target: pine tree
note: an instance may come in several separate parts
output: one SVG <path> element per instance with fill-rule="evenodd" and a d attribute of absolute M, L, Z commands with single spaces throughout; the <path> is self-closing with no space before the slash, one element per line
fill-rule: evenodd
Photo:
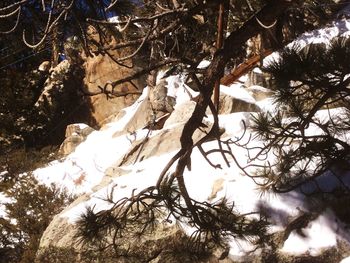
<path fill-rule="evenodd" d="M 271 155 L 275 156 L 273 163 L 258 172 L 256 176 L 262 178 L 263 188 L 272 189 L 277 192 L 287 192 L 295 189 L 299 189 L 309 194 L 327 192 L 326 187 L 319 185 L 322 176 L 331 175 L 335 177 L 343 191 L 349 191 L 342 180 L 342 175 L 349 171 L 350 147 L 348 136 L 350 129 L 349 121 L 350 107 L 349 101 L 350 92 L 349 88 L 350 80 L 349 76 L 350 68 L 348 62 L 350 58 L 350 40 L 346 38 L 337 38 L 332 41 L 329 46 L 322 44 L 315 44 L 302 48 L 295 45 L 282 51 L 280 58 L 269 65 L 266 69 L 274 77 L 274 83 L 276 112 L 262 113 L 256 117 L 254 129 L 258 138 L 264 142 L 264 146 L 261 150 L 261 155 Z"/>
<path fill-rule="evenodd" d="M 76 35 L 81 42 L 87 55 L 100 54 L 109 55 L 110 50 L 125 50 L 126 56 L 114 57 L 115 63 L 130 66 L 129 61 L 139 55 L 147 62 L 148 67 L 136 71 L 134 75 L 107 84 L 100 92 L 108 92 L 106 86 L 112 85 L 111 94 L 116 86 L 169 65 L 177 66 L 181 72 L 186 72 L 197 84 L 200 95 L 194 113 L 185 125 L 180 139 L 181 148 L 169 163 L 169 167 L 176 162 L 176 172 L 166 177 L 167 169 L 162 172 L 156 185 L 143 190 L 131 197 L 119 200 L 111 200 L 112 209 L 95 213 L 92 207 L 88 209 L 79 222 L 80 237 L 87 243 L 92 242 L 99 245 L 118 248 L 118 240 L 113 239 L 112 244 L 104 243 L 106 233 L 111 233 L 116 237 L 137 229 L 136 235 L 144 232 L 150 230 L 156 222 L 157 213 L 166 209 L 167 215 L 190 223 L 196 230 L 191 238 L 195 247 L 206 250 L 214 243 L 225 246 L 225 237 L 233 237 L 264 238 L 266 226 L 264 218 L 250 219 L 236 213 L 233 208 L 225 199 L 216 204 L 195 201 L 188 194 L 183 176 L 184 169 L 190 163 L 191 153 L 194 147 L 199 147 L 208 139 L 216 139 L 222 145 L 215 107 L 211 101 L 214 85 L 222 76 L 226 67 L 232 60 L 241 59 L 246 41 L 260 33 L 267 32 L 276 38 L 278 46 L 306 29 L 305 24 L 314 25 L 319 16 L 305 18 L 306 10 L 287 9 L 294 3 L 286 0 L 252 1 L 230 1 L 227 36 L 222 48 L 215 48 L 217 15 L 219 1 L 182 0 L 162 1 L 62 1 L 54 1 L 54 8 L 46 1 L 17 2 L 27 10 L 19 21 L 21 25 L 14 29 L 22 34 L 25 28 L 25 44 L 31 47 L 38 47 L 50 37 L 57 22 L 67 34 Z M 284 124 L 282 112 L 275 115 L 261 115 L 256 120 L 258 134 L 268 143 L 263 152 L 274 152 L 281 156 L 277 163 L 259 174 L 265 181 L 265 185 L 271 186 L 277 191 L 288 191 L 298 186 L 303 180 L 317 176 L 340 160 L 347 160 L 348 145 L 341 138 L 332 135 L 333 130 L 340 134 L 344 127 L 337 130 L 334 124 L 339 121 L 323 122 L 316 119 L 316 112 L 323 106 L 345 101 L 344 97 L 346 78 L 338 76 L 338 83 L 328 77 L 328 72 L 322 75 L 321 79 L 311 79 L 320 83 L 326 82 L 330 85 L 335 85 L 335 90 L 341 89 L 341 95 L 333 98 L 334 91 L 327 91 L 324 85 L 320 89 L 310 84 L 311 78 L 298 79 L 298 71 L 299 62 L 306 69 L 311 62 L 308 58 L 315 55 L 310 51 L 305 55 L 301 55 L 289 70 L 290 74 L 280 78 L 276 77 L 276 87 L 281 83 L 285 84 L 286 90 L 279 89 L 279 100 L 287 102 L 288 113 L 294 120 L 289 124 Z M 195 145 L 191 136 L 201 125 L 208 107 L 213 114 L 215 122 L 210 132 Z M 326 133 L 316 138 L 305 137 L 304 133 L 311 124 L 320 128 Z M 204 58 L 213 61 L 205 70 L 196 68 Z M 309 166 L 316 157 L 320 164 L 309 174 Z M 14 22 L 16 18 L 2 8 L 0 12 L 6 19 L 10 17 Z M 120 14 L 119 21 L 114 22 L 108 21 L 107 16 Z M 301 21 L 291 33 L 285 34 L 286 30 L 294 25 L 295 21 Z M 37 23 L 31 28 L 27 17 L 35 17 Z M 276 63 L 275 68 L 286 69 L 290 64 Z M 299 147 L 294 148 L 290 140 L 300 139 Z M 323 70 L 319 59 L 318 74 Z M 268 30 L 277 24 L 275 33 Z M 295 86 L 289 86 L 289 80 L 294 80 Z M 305 93 L 308 99 L 304 100 L 299 97 Z M 91 27 L 96 34 L 88 34 Z M 298 168 L 291 173 L 291 165 Z M 298 81 L 303 81 L 300 90 Z M 57 21 L 48 19 L 52 15 Z M 334 74 L 338 74 L 339 69 L 335 69 Z M 347 45 L 339 44 L 342 48 Z"/>

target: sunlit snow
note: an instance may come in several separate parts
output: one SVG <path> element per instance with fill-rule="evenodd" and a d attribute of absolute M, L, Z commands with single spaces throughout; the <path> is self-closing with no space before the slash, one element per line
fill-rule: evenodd
<path fill-rule="evenodd" d="M 124 127 L 132 120 L 143 100 L 147 97 L 149 89 L 145 88 L 142 96 L 131 106 L 124 110 L 124 116 L 119 120 L 110 122 L 99 131 L 92 132 L 82 144 L 77 147 L 75 151 L 62 160 L 53 161 L 48 166 L 35 171 L 35 177 L 41 182 L 47 184 L 55 183 L 60 186 L 75 194 L 90 193 L 90 199 L 75 206 L 64 212 L 61 216 L 68 218 L 73 224 L 87 206 L 95 206 L 95 211 L 106 209 L 111 205 L 103 199 L 110 193 L 113 187 L 115 200 L 131 195 L 133 190 L 139 191 L 149 186 L 155 185 L 160 173 L 169 160 L 174 156 L 175 152 L 170 152 L 162 155 L 149 158 L 132 165 L 118 167 L 121 176 L 110 178 L 104 187 L 96 188 L 105 178 L 105 171 L 127 153 L 132 143 L 128 133 L 116 136 L 117 132 L 123 131 Z M 217 153 L 210 155 L 210 160 L 215 164 L 220 164 L 223 169 L 215 169 L 206 161 L 196 148 L 192 155 L 192 171 L 186 170 L 184 176 L 190 196 L 200 201 L 209 201 L 214 202 L 224 197 L 235 204 L 235 209 L 242 213 L 255 212 L 260 205 L 266 205 L 270 212 L 272 223 L 271 231 L 282 230 L 293 217 L 298 216 L 300 212 L 309 210 L 305 204 L 305 196 L 295 191 L 286 194 L 276 195 L 268 194 L 261 196 L 255 183 L 241 172 L 235 164 L 233 158 L 229 159 L 230 167 L 227 167 L 221 155 Z M 339 240 L 350 242 L 350 237 L 346 230 L 329 209 L 322 213 L 303 230 L 303 236 L 293 230 L 280 251 L 293 254 L 309 253 L 316 256 L 322 249 L 336 245 Z M 350 23 L 345 20 L 340 20 L 330 27 L 304 34 L 296 41 L 300 45 L 306 45 L 310 43 L 328 43 L 330 39 L 338 35 L 349 35 Z M 249 124 L 249 113 L 233 113 L 220 116 L 220 126 L 225 128 L 225 137 L 230 138 L 237 138 L 241 136 L 244 128 L 242 120 Z M 184 84 L 184 79 L 180 76 L 172 76 L 167 78 L 168 95 L 177 99 L 177 106 L 197 94 Z M 257 102 L 238 82 L 230 87 L 221 86 L 221 92 L 250 103 L 255 103 L 265 110 L 273 110 L 271 98 Z M 241 256 L 254 247 L 242 240 L 238 243 L 232 239 L 230 257 Z M 239 163 L 244 164 L 247 160 L 246 152 L 240 148 L 234 146 L 232 151 Z M 135 139 L 141 139 L 146 136 L 147 130 L 139 129 L 134 132 Z M 204 149 L 212 149 L 218 146 L 216 141 L 204 143 Z M 320 183 L 329 184 L 329 179 L 326 175 L 319 179 Z M 321 118 L 328 118 L 328 111 L 318 113 Z M 212 190 L 215 182 L 221 182 L 216 192 Z M 271 58 L 276 58 L 277 53 L 265 59 L 264 63 L 268 63 Z M 204 68 L 210 64 L 204 60 L 199 67 Z M 336 115 L 341 113 L 341 109 L 330 111 Z M 319 132 L 315 127 L 310 127 L 309 132 Z M 349 258 L 343 260 L 342 263 L 350 262 Z M 4 200 L 4 196 L 0 196 L 0 200 Z M 185 230 L 190 233 L 191 228 Z"/>

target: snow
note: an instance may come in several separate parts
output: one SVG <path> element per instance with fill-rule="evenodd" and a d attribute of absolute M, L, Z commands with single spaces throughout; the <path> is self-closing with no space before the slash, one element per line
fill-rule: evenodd
<path fill-rule="evenodd" d="M 95 212 L 110 208 L 111 204 L 104 200 L 113 188 L 113 199 L 117 200 L 131 195 L 133 191 L 137 193 L 147 187 L 155 185 L 159 175 L 168 161 L 174 156 L 175 152 L 171 152 L 149 158 L 135 164 L 118 167 L 119 176 L 111 178 L 107 185 L 96 190 L 96 186 L 103 180 L 106 169 L 110 167 L 127 152 L 132 142 L 126 133 L 115 137 L 116 132 L 121 131 L 132 118 L 142 101 L 147 95 L 148 90 L 146 88 L 144 93 L 136 103 L 130 107 L 125 109 L 125 115 L 118 121 L 112 122 L 105 126 L 102 130 L 91 133 L 83 143 L 71 154 L 65 160 L 52 162 L 49 166 L 35 171 L 36 178 L 42 182 L 49 183 L 54 182 L 76 194 L 89 193 L 88 200 L 80 203 L 67 210 L 60 216 L 68 219 L 71 224 L 75 222 L 88 206 L 95 207 Z M 268 193 L 261 195 L 257 186 L 249 177 L 243 175 L 234 162 L 232 157 L 228 157 L 231 167 L 227 167 L 220 153 L 213 153 L 209 157 L 213 164 L 220 164 L 223 169 L 214 169 L 202 156 L 198 149 L 194 149 L 192 155 L 192 164 L 191 171 L 185 170 L 184 177 L 190 196 L 199 201 L 208 201 L 215 202 L 224 197 L 235 205 L 234 208 L 241 213 L 249 213 L 263 206 L 268 212 L 272 225 L 269 231 L 271 232 L 283 230 L 291 220 L 300 214 L 300 211 L 308 211 L 304 195 L 297 191 L 278 195 Z M 315 256 L 325 248 L 336 246 L 338 240 L 343 239 L 350 243 L 350 238 L 342 226 L 336 222 L 336 217 L 328 210 L 321 214 L 302 231 L 306 237 L 302 237 L 293 230 L 281 249 L 285 253 L 298 254 L 309 253 Z M 243 121 L 249 123 L 250 113 L 240 112 L 219 116 L 221 126 L 225 128 L 225 135 L 227 139 L 241 136 L 244 128 Z M 256 102 L 247 91 L 238 84 L 229 87 L 221 86 L 222 92 L 250 103 Z M 246 252 L 255 249 L 251 244 L 243 240 L 231 240 L 230 258 L 242 257 Z M 168 80 L 169 90 L 173 90 L 176 97 L 186 93 L 182 79 L 173 77 Z M 247 163 L 247 153 L 240 148 L 232 146 L 232 150 L 238 162 L 242 164 Z M 336 109 L 332 111 L 320 111 L 318 114 L 320 118 L 326 118 L 331 114 L 337 115 L 342 109 Z M 208 200 L 214 191 L 213 186 L 215 182 L 222 180 L 222 187 L 217 189 L 213 199 Z M 204 150 L 217 148 L 217 142 L 213 141 L 204 144 Z M 145 136 L 146 130 L 136 130 L 134 139 L 139 139 Z M 324 176 L 318 183 L 330 186 L 330 181 Z M 186 233 L 190 234 L 194 230 L 182 224 Z M 189 100 L 189 97 L 183 96 L 179 101 Z M 78 179 L 84 174 L 83 181 L 77 184 Z M 263 104 L 271 104 L 268 98 Z M 339 181 L 332 184 L 339 185 Z M 212 119 L 209 114 L 208 120 Z M 170 170 L 174 169 L 175 163 Z"/>
<path fill-rule="evenodd" d="M 230 85 L 230 87 L 224 86 L 225 85 L 220 85 L 220 91 L 222 94 L 226 94 L 231 96 L 237 99 L 242 100 L 248 103 L 253 103 L 253 105 L 256 101 L 255 100 L 249 93 L 245 88 L 243 88 L 241 84 L 233 83 L 235 84 Z"/>
<path fill-rule="evenodd" d="M 287 45 L 288 48 L 295 46 L 302 48 L 310 44 L 318 44 L 322 43 L 328 45 L 330 44 L 332 39 L 336 37 L 350 37 L 350 21 L 343 19 L 332 22 L 332 26 L 327 27 L 316 30 L 302 34 L 298 39 L 294 41 Z M 278 52 L 273 52 L 272 54 L 263 59 L 263 64 L 265 68 L 268 64 L 279 59 L 279 55 Z"/>
<path fill-rule="evenodd" d="M 178 105 L 190 100 L 194 97 L 195 97 L 200 93 L 194 91 L 189 87 L 185 84 L 185 80 L 186 76 L 176 75 L 174 76 L 170 76 L 166 78 L 168 92 L 167 90 L 167 95 L 176 99 L 176 104 Z"/>
<path fill-rule="evenodd" d="M 83 123 L 76 123 L 75 125 L 81 130 L 82 130 L 89 127 L 87 124 Z"/>
<path fill-rule="evenodd" d="M 204 61 L 201 61 L 197 67 L 199 69 L 203 69 L 207 68 L 210 64 L 210 61 L 206 60 L 202 60 Z"/>
<path fill-rule="evenodd" d="M 307 227 L 302 230 L 304 236 L 302 236 L 294 231 L 293 231 L 289 237 L 285 242 L 283 248 L 280 250 L 283 252 L 295 255 L 296 254 L 303 254 L 308 253 L 312 256 L 317 256 L 322 248 L 328 248 L 337 245 L 337 233 L 333 230 L 334 224 L 331 219 L 335 220 L 335 218 L 331 211 L 326 211 L 326 212 L 310 223 Z"/>
<path fill-rule="evenodd" d="M 5 205 L 8 203 L 10 203 L 14 201 L 5 194 L 1 192 L 0 193 L 0 219 L 2 218 L 6 218 L 7 215 L 5 211 Z"/>
<path fill-rule="evenodd" d="M 89 199 L 74 206 L 64 212 L 60 216 L 68 219 L 71 224 L 75 222 L 88 206 L 95 206 L 95 212 L 110 208 L 111 204 L 104 200 L 113 188 L 113 196 L 115 200 L 128 196 L 156 183 L 159 175 L 166 164 L 174 156 L 175 152 L 171 152 L 146 159 L 133 165 L 125 165 L 117 168 L 120 176 L 107 178 L 111 181 L 97 190 L 97 187 L 105 177 L 106 170 L 111 167 L 129 151 L 132 142 L 129 134 L 120 133 L 131 120 L 148 94 L 148 88 L 145 88 L 141 97 L 131 106 L 123 110 L 125 114 L 120 120 L 111 122 L 99 131 L 95 131 L 88 135 L 86 140 L 77 147 L 75 151 L 62 160 L 54 161 L 47 166 L 35 171 L 34 175 L 39 181 L 48 185 L 54 183 L 74 194 L 89 194 Z M 235 209 L 241 213 L 249 213 L 263 206 L 268 211 L 272 224 L 270 232 L 284 230 L 291 219 L 299 215 L 301 211 L 309 211 L 305 203 L 306 197 L 297 191 L 277 195 L 268 193 L 261 195 L 257 186 L 249 177 L 245 176 L 235 164 L 233 158 L 228 156 L 229 168 L 219 153 L 213 153 L 209 157 L 214 164 L 220 164 L 223 169 L 216 169 L 206 162 L 198 149 L 194 149 L 192 155 L 192 171 L 185 170 L 184 177 L 190 196 L 196 200 L 215 202 L 224 197 L 235 204 Z M 350 244 L 350 235 L 336 217 L 331 210 L 325 210 L 303 230 L 304 237 L 293 230 L 281 249 L 284 253 L 317 255 L 325 248 L 336 246 L 338 240 L 344 240 Z M 297 40 L 297 44 L 304 45 L 315 43 L 326 42 L 337 35 L 347 35 L 350 28 L 349 22 L 341 20 L 337 22 L 331 27 L 305 34 Z M 219 116 L 221 126 L 225 128 L 225 135 L 227 139 L 240 137 L 243 133 L 244 126 L 243 121 L 249 124 L 251 114 L 241 112 Z M 168 96 L 176 98 L 177 105 L 189 100 L 197 94 L 187 87 L 182 76 L 169 76 L 167 80 Z M 257 102 L 239 83 L 235 83 L 229 87 L 221 86 L 221 92 L 249 103 L 255 103 L 264 110 L 273 111 L 275 107 L 270 98 Z M 253 249 L 252 245 L 244 241 L 230 240 L 230 258 L 239 257 Z M 242 164 L 247 163 L 247 153 L 242 149 L 232 145 L 232 151 L 237 161 Z M 320 186 L 332 190 L 339 182 L 330 180 L 330 176 L 326 174 L 318 179 Z M 319 118 L 329 118 L 330 114 L 335 116 L 341 114 L 341 109 L 335 109 L 331 111 L 318 111 Z M 146 136 L 147 130 L 139 129 L 133 135 L 135 140 L 141 139 Z M 212 200 L 208 200 L 214 190 L 213 186 L 216 181 L 223 181 L 222 187 L 218 189 Z M 205 150 L 217 148 L 217 142 L 213 141 L 204 144 Z M 319 131 L 316 127 L 311 125 L 307 131 L 312 135 Z M 350 185 L 350 173 L 343 177 L 343 182 Z M 204 61 L 197 67 L 206 68 L 210 62 Z M 275 58 L 279 55 L 275 53 L 264 60 L 266 64 L 271 58 Z M 192 229 L 183 225 L 186 232 L 190 234 Z M 341 263 L 350 262 L 350 258 L 346 258 Z M 4 200 L 5 196 L 0 193 L 0 200 Z M 174 169 L 175 163 L 170 170 Z"/>
<path fill-rule="evenodd" d="M 131 106 L 125 109 L 125 115 L 117 122 L 113 122 L 106 125 L 102 130 L 93 132 L 87 137 L 86 141 L 78 146 L 72 154 L 71 154 L 63 161 L 58 160 L 51 163 L 46 167 L 37 170 L 33 173 L 37 180 L 47 185 L 54 183 L 65 188 L 70 192 L 77 194 L 81 194 L 87 192 L 92 192 L 93 187 L 100 183 L 105 174 L 105 170 L 125 154 L 125 151 L 130 147 L 132 142 L 127 134 L 114 138 L 114 134 L 119 131 L 122 131 L 126 124 L 129 122 L 140 105 L 141 101 L 145 99 L 149 90 L 146 88 L 138 100 Z M 135 135 L 135 139 L 143 138 L 147 132 L 146 130 L 140 130 Z"/>
<path fill-rule="evenodd" d="M 7 172 L 9 171 L 5 170 L 1 172 L 0 175 L 1 176 L 5 176 L 5 175 L 9 173 Z"/>
<path fill-rule="evenodd" d="M 111 123 L 103 130 L 94 132 L 63 162 L 56 161 L 49 166 L 35 172 L 37 179 L 54 181 L 76 193 L 90 193 L 89 199 L 73 207 L 61 215 L 69 220 L 73 224 L 88 206 L 94 206 L 96 211 L 107 209 L 112 205 L 104 200 L 113 188 L 113 195 L 114 201 L 129 195 L 133 192 L 137 193 L 146 187 L 155 185 L 162 168 L 176 153 L 172 152 L 149 158 L 133 165 L 119 167 L 122 171 L 120 176 L 111 179 L 109 184 L 96 191 L 92 190 L 103 178 L 106 169 L 125 154 L 130 146 L 130 142 L 125 135 L 113 137 L 116 131 L 120 131 L 136 111 L 139 102 L 127 109 L 125 115 L 120 121 Z M 305 197 L 299 192 L 295 191 L 285 194 L 266 194 L 261 196 L 256 184 L 248 177 L 243 175 L 237 166 L 233 165 L 233 160 L 229 157 L 230 167 L 226 166 L 221 155 L 217 152 L 208 156 L 214 164 L 220 164 L 223 169 L 215 169 L 206 161 L 198 150 L 194 149 L 192 156 L 192 164 L 191 171 L 185 170 L 184 177 L 190 196 L 199 201 L 209 201 L 209 197 L 213 191 L 213 185 L 215 181 L 222 180 L 223 184 L 218 190 L 212 202 L 217 201 L 224 197 L 235 204 L 235 209 L 241 213 L 249 213 L 258 209 L 262 204 L 269 212 L 272 225 L 270 232 L 283 230 L 291 219 L 299 215 L 300 211 L 308 211 L 305 201 Z M 336 245 L 339 239 L 350 240 L 343 227 L 336 223 L 336 217 L 328 210 L 302 230 L 306 237 L 302 237 L 293 230 L 281 249 L 283 253 L 299 254 L 308 253 L 316 255 L 326 248 Z M 219 116 L 221 125 L 225 128 L 227 138 L 239 137 L 242 133 L 244 127 L 242 121 L 249 122 L 249 113 L 242 112 Z M 230 256 L 234 258 L 243 256 L 245 252 L 255 249 L 251 244 L 242 240 L 231 240 Z M 253 98 L 242 88 L 237 86 L 234 89 L 222 86 L 223 92 L 251 102 Z M 234 146 L 232 151 L 240 164 L 244 163 L 247 159 L 246 153 L 240 148 Z M 84 182 L 79 186 L 73 185 L 75 177 L 84 172 L 86 176 Z M 217 143 L 213 141 L 204 144 L 204 149 L 212 149 L 217 147 Z M 181 224 L 189 235 L 194 230 Z M 139 130 L 135 132 L 138 139 L 143 132 Z M 178 92 L 183 89 L 185 85 L 177 85 Z M 320 112 L 319 116 L 326 116 L 326 112 Z M 327 178 L 324 184 L 330 183 Z"/>

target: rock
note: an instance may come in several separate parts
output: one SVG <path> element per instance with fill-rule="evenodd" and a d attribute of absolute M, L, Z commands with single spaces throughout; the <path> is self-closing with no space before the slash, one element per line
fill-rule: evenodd
<path fill-rule="evenodd" d="M 76 231 L 73 224 L 67 221 L 65 217 L 57 216 L 54 218 L 55 225 L 50 225 L 46 230 L 41 240 L 41 246 L 37 253 L 36 263 L 49 263 L 53 262 L 68 263 L 102 262 L 107 263 L 117 262 L 124 263 L 142 263 L 146 262 L 157 263 L 176 263 L 180 262 L 187 263 L 234 263 L 228 258 L 218 259 L 224 253 L 218 250 L 213 253 L 204 254 L 191 249 L 187 246 L 188 238 L 176 224 L 158 223 L 155 229 L 151 231 L 147 231 L 141 236 L 131 236 L 118 237 L 117 242 L 119 255 L 116 255 L 112 247 L 102 250 L 92 246 L 88 247 L 81 246 L 74 237 Z"/>
<path fill-rule="evenodd" d="M 164 128 L 158 132 L 154 135 L 151 134 L 147 140 L 144 139 L 133 142 L 132 146 L 126 155 L 120 160 L 118 160 L 116 166 L 134 163 L 137 157 L 137 161 L 139 161 L 152 157 L 161 155 L 165 153 L 173 151 L 180 148 L 180 137 L 182 133 L 186 118 L 192 115 L 193 109 L 194 111 L 195 102 L 191 102 L 187 103 L 184 103 L 176 107 L 174 111 L 164 125 Z M 211 123 L 204 121 L 207 126 L 205 129 L 200 130 L 196 130 L 192 138 L 194 142 L 205 136 L 205 132 L 208 132 L 211 127 Z M 183 122 L 176 123 L 175 120 L 181 121 Z"/>
<path fill-rule="evenodd" d="M 125 97 L 122 97 L 107 99 L 105 94 L 101 94 L 90 97 L 89 100 L 90 106 L 92 111 L 91 112 L 92 117 L 95 121 L 97 125 L 97 126 L 101 127 L 106 124 L 112 120 L 117 116 L 120 111 L 128 106 L 130 106 L 125 99 Z M 133 97 L 132 101 L 136 101 L 137 97 L 131 96 Z"/>
<path fill-rule="evenodd" d="M 49 71 L 51 67 L 51 62 L 49 61 L 45 61 L 43 62 L 39 65 L 38 70 L 42 72 L 49 72 Z"/>
<path fill-rule="evenodd" d="M 128 134 L 133 133 L 138 129 L 143 128 L 152 121 L 152 114 L 153 114 L 150 103 L 149 99 L 149 89 L 147 86 L 143 91 L 143 93 L 141 97 L 136 101 L 134 106 L 138 106 L 136 112 L 125 125 L 123 130 L 121 131 L 116 132 L 113 136 L 113 137 L 117 137 L 123 134 L 130 133 Z M 120 111 L 115 120 L 119 119 L 120 117 L 125 115 L 125 111 L 123 110 L 121 111 Z M 102 129 L 104 129 L 103 126 Z"/>
<path fill-rule="evenodd" d="M 224 184 L 225 180 L 226 179 L 220 178 L 216 180 L 215 180 L 213 184 L 212 191 L 209 197 L 208 196 L 208 200 L 212 200 L 216 198 L 218 193 L 219 192 L 224 188 Z"/>
<path fill-rule="evenodd" d="M 85 124 L 72 124 L 67 126 L 65 136 L 66 138 L 60 147 L 59 152 L 61 155 L 65 156 L 73 152 L 78 145 L 85 140 L 88 135 L 92 132 L 94 131 L 94 129 Z"/>
<path fill-rule="evenodd" d="M 174 97 L 168 96 L 167 80 L 163 79 L 158 83 L 158 84 L 150 89 L 149 99 L 150 101 L 152 110 L 156 112 L 158 118 L 161 114 L 173 112 L 176 101 Z"/>
<path fill-rule="evenodd" d="M 255 100 L 245 89 L 237 85 L 231 85 L 231 87 L 221 86 L 220 88 L 221 92 L 220 97 L 219 114 L 228 114 L 236 112 L 256 112 L 261 111 Z"/>
<path fill-rule="evenodd" d="M 192 115 L 196 105 L 196 102 L 192 101 L 188 101 L 176 106 L 175 105 L 175 109 L 165 123 L 164 126 L 165 127 L 180 123 L 186 122 Z"/>
<path fill-rule="evenodd" d="M 269 98 L 273 95 L 273 91 L 269 89 L 265 88 L 261 86 L 255 85 L 251 86 L 246 88 L 246 89 L 251 96 L 257 101 L 260 101 Z"/>
<path fill-rule="evenodd" d="M 91 57 L 86 57 L 83 65 L 85 72 L 84 84 L 85 84 L 84 90 L 90 93 L 98 93 L 102 91 L 98 87 L 104 87 L 106 83 L 120 79 L 133 74 L 137 67 L 131 69 L 117 65 L 109 56 L 98 55 Z M 106 94 L 97 94 L 88 98 L 91 106 L 91 113 L 92 117 L 100 127 L 107 123 L 117 115 L 122 109 L 131 105 L 135 102 L 140 95 L 138 94 L 130 94 L 118 97 L 112 97 L 114 96 L 107 97 Z M 114 89 L 115 92 L 132 93 L 142 91 L 145 86 L 145 79 L 143 77 L 138 79 L 133 80 L 132 83 L 128 82 L 118 85 Z M 118 57 L 117 50 L 113 56 Z"/>
<path fill-rule="evenodd" d="M 45 108 L 49 111 L 53 112 L 55 107 L 56 98 L 64 96 L 64 86 L 63 81 L 68 78 L 67 73 L 72 69 L 70 64 L 66 59 L 60 63 L 54 68 L 50 70 L 50 76 L 46 81 L 44 85 L 44 89 L 35 104 L 35 107 L 40 107 Z"/>
<path fill-rule="evenodd" d="M 259 68 L 255 68 L 255 69 L 248 73 L 248 78 L 244 84 L 247 87 L 255 85 L 266 87 L 271 87 L 271 77 L 269 74 L 262 72 Z"/>

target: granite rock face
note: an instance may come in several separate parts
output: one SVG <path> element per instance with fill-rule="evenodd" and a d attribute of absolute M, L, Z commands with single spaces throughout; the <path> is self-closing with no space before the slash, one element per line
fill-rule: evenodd
<path fill-rule="evenodd" d="M 106 55 L 98 55 L 96 56 L 85 58 L 83 66 L 85 71 L 84 86 L 84 90 L 88 93 L 93 95 L 88 97 L 91 107 L 91 112 L 92 118 L 97 122 L 98 126 L 102 126 L 117 115 L 122 109 L 133 104 L 142 92 L 145 82 L 141 79 L 134 80 L 132 83 L 128 82 L 116 86 L 113 90 L 116 94 L 124 94 L 121 96 L 108 96 L 100 91 L 106 86 L 105 85 L 114 81 L 130 75 L 134 73 L 134 69 L 130 69 L 117 65 L 111 58 Z M 111 87 L 109 85 L 107 90 L 111 91 Z"/>
<path fill-rule="evenodd" d="M 127 169 L 128 165 L 134 163 L 136 159 L 140 161 L 174 151 L 180 147 L 179 141 L 186 118 L 190 117 L 194 109 L 195 102 L 189 101 L 176 106 L 171 119 L 166 122 L 162 130 L 156 132 L 146 141 L 134 141 L 130 148 L 126 150 L 126 155 L 105 171 L 105 176 L 100 183 L 93 188 L 93 193 L 84 194 L 77 199 L 68 207 L 55 217 L 42 236 L 39 250 L 37 254 L 37 262 L 75 262 L 79 263 L 88 262 L 116 262 L 135 263 L 148 262 L 159 263 L 163 262 L 172 263 L 183 262 L 214 263 L 232 263 L 230 259 L 219 260 L 224 251 L 218 248 L 214 253 L 202 255 L 187 249 L 188 237 L 178 225 L 163 220 L 160 213 L 158 222 L 155 228 L 141 236 L 137 235 L 137 226 L 135 230 L 136 235 L 131 234 L 118 239 L 118 251 L 117 262 L 115 251 L 107 249 L 101 253 L 94 247 L 83 247 L 76 237 L 77 229 L 75 222 L 64 216 L 73 209 L 80 206 L 91 199 L 91 195 L 95 193 L 112 182 L 114 177 L 127 176 L 132 170 Z M 66 132 L 67 140 L 61 147 L 62 152 L 68 154 L 82 140 L 94 130 L 88 126 L 77 124 L 68 126 Z M 125 133 L 121 132 L 112 136 L 127 136 L 127 130 L 134 129 L 142 129 L 142 124 L 148 121 L 147 109 L 151 108 L 149 99 L 146 95 L 144 100 L 139 104 L 139 108 L 129 122 L 125 124 Z M 192 139 L 196 141 L 205 135 L 205 131 L 209 131 L 210 123 L 204 131 L 197 131 Z M 139 144 L 144 144 L 139 153 Z"/>
<path fill-rule="evenodd" d="M 74 151 L 77 146 L 84 141 L 89 134 L 94 131 L 94 129 L 85 124 L 69 124 L 66 129 L 65 138 L 66 138 L 60 147 L 59 152 L 61 155 L 66 156 Z"/>
<path fill-rule="evenodd" d="M 176 101 L 174 97 L 168 96 L 168 91 L 167 84 L 166 80 L 161 80 L 157 85 L 151 88 L 149 98 L 152 110 L 156 113 L 157 117 L 166 113 L 171 113 L 174 109 L 174 107 L 176 103 Z"/>
<path fill-rule="evenodd" d="M 257 104 L 255 98 L 250 95 L 248 91 L 241 87 L 233 86 L 229 87 L 221 86 L 220 100 L 219 109 L 219 114 L 227 114 L 239 112 L 257 112 L 261 110 Z"/>

